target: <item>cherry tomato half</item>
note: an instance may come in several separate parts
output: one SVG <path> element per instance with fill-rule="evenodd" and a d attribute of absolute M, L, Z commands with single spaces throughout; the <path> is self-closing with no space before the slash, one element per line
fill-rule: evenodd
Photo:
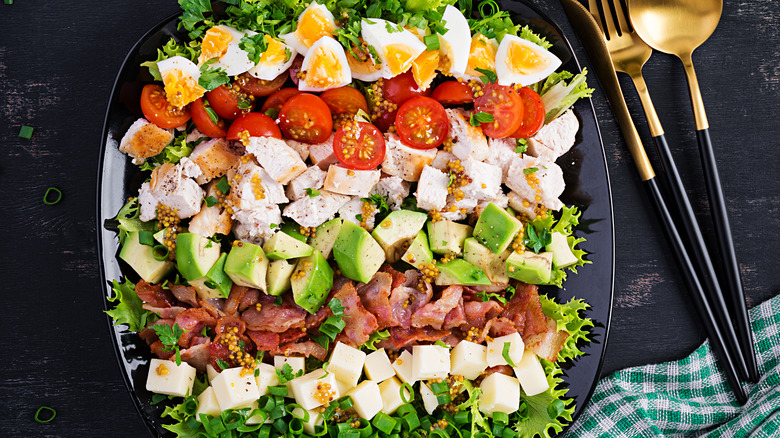
<path fill-rule="evenodd" d="M 365 98 L 361 92 L 354 88 L 349 86 L 346 86 L 328 90 L 322 93 L 320 97 L 328 106 L 333 114 L 344 114 L 355 115 L 361 108 L 364 112 L 368 112 L 368 106 Z"/>
<path fill-rule="evenodd" d="M 521 126 L 509 137 L 516 138 L 526 138 L 532 136 L 538 132 L 544 124 L 545 118 L 545 108 L 542 100 L 538 93 L 528 87 L 523 87 L 517 91 L 523 103 L 523 116 Z"/>
<path fill-rule="evenodd" d="M 258 79 L 247 73 L 242 73 L 236 77 L 236 83 L 243 91 L 256 97 L 265 97 L 277 91 L 283 86 L 287 79 L 287 74 L 283 73 L 272 80 L 264 80 Z"/>
<path fill-rule="evenodd" d="M 367 122 L 349 121 L 335 132 L 333 145 L 334 153 L 339 162 L 349 169 L 362 170 L 368 170 L 375 169 L 385 159 L 386 147 L 383 135 L 375 126 Z"/>
<path fill-rule="evenodd" d="M 203 98 L 199 98 L 191 104 L 192 119 L 197 129 L 203 134 L 212 138 L 224 138 L 227 134 L 226 125 L 225 121 L 214 113 L 213 115 L 218 121 L 214 121 L 206 108 Z"/>
<path fill-rule="evenodd" d="M 180 109 L 175 107 L 169 103 L 166 97 L 164 89 L 161 85 L 155 84 L 149 84 L 143 87 L 140 102 L 142 111 L 146 119 L 163 129 L 170 129 L 178 127 L 186 123 L 190 118 L 190 110 L 188 106 Z"/>
<path fill-rule="evenodd" d="M 473 102 L 473 89 L 464 82 L 456 81 L 445 81 L 435 88 L 431 96 L 434 99 L 438 101 L 443 105 L 460 105 Z"/>
<path fill-rule="evenodd" d="M 419 149 L 429 149 L 437 147 L 446 139 L 449 133 L 449 121 L 444 107 L 438 102 L 430 97 L 418 96 L 407 101 L 399 108 L 395 123 L 396 130 L 404 143 L 411 147 Z"/>
<path fill-rule="evenodd" d="M 333 128 L 331 111 L 322 99 L 312 94 L 302 93 L 292 97 L 283 105 L 279 115 L 280 127 L 286 138 L 310 144 L 316 144 L 324 142 L 331 135 Z"/>
<path fill-rule="evenodd" d="M 507 137 L 515 132 L 521 125 L 523 118 L 523 104 L 522 100 L 516 91 L 510 87 L 492 83 L 484 85 L 483 89 L 484 94 L 476 98 L 474 104 L 475 108 L 475 112 L 482 112 L 487 113 L 493 116 L 494 122 L 482 123 L 481 126 L 486 135 L 493 138 L 502 138 Z"/>
<path fill-rule="evenodd" d="M 220 117 L 231 120 L 235 119 L 242 115 L 250 112 L 255 107 L 254 99 L 250 99 L 250 95 L 244 92 L 238 87 L 230 87 L 222 85 L 206 93 L 206 96 L 211 106 Z"/>
<path fill-rule="evenodd" d="M 235 120 L 231 125 L 227 133 L 227 140 L 239 140 L 239 134 L 243 131 L 248 131 L 251 137 L 271 137 L 281 139 L 281 132 L 275 121 L 265 114 L 253 112 L 244 115 Z"/>
<path fill-rule="evenodd" d="M 430 96 L 431 92 L 430 87 L 422 91 L 415 81 L 411 70 L 390 79 L 384 79 L 383 82 L 382 92 L 384 99 L 399 106 L 414 97 L 421 96 Z"/>
<path fill-rule="evenodd" d="M 266 113 L 270 109 L 275 109 L 278 114 L 282 107 L 291 97 L 303 93 L 296 88 L 283 88 L 271 94 L 266 100 L 262 106 L 261 111 L 262 113 Z"/>

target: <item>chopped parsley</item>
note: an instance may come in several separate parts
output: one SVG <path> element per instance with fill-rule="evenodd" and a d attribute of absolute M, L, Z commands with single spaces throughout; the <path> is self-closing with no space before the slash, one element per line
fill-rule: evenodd
<path fill-rule="evenodd" d="M 305 190 L 307 195 L 311 198 L 313 198 L 320 195 L 321 193 L 321 191 L 316 189 L 310 188 L 306 188 Z"/>
<path fill-rule="evenodd" d="M 523 172 L 525 175 L 529 175 L 533 174 L 539 170 L 537 167 L 531 167 L 523 170 Z"/>
<path fill-rule="evenodd" d="M 527 140 L 523 138 L 520 138 L 516 139 L 516 145 L 515 152 L 519 154 L 523 154 L 527 151 L 528 147 Z"/>
<path fill-rule="evenodd" d="M 479 126 L 483 123 L 491 123 L 495 121 L 495 119 L 493 115 L 489 113 L 480 111 L 472 114 L 470 118 L 470 124 L 473 126 Z"/>
<path fill-rule="evenodd" d="M 230 83 L 230 79 L 224 69 L 218 68 L 212 68 L 211 65 L 216 62 L 219 58 L 213 58 L 200 65 L 200 76 L 197 83 L 207 91 L 210 91 L 215 89 L 222 85 Z"/>
<path fill-rule="evenodd" d="M 205 198 L 205 202 L 207 206 L 208 207 L 212 207 L 218 203 L 218 199 L 213 196 L 209 196 Z"/>
<path fill-rule="evenodd" d="M 247 35 L 241 38 L 239 45 L 239 48 L 247 52 L 248 58 L 256 65 L 258 64 L 262 55 L 269 47 L 264 34 L 257 34 L 252 36 Z"/>
<path fill-rule="evenodd" d="M 177 366 L 181 365 L 180 350 L 178 344 L 179 338 L 187 331 L 180 327 L 176 322 L 174 325 L 170 326 L 166 324 L 159 324 L 151 326 L 158 336 L 163 346 L 163 351 L 175 351 L 175 359 Z"/>
<path fill-rule="evenodd" d="M 35 129 L 29 126 L 23 125 L 20 129 L 18 137 L 30 140 L 34 130 Z"/>
<path fill-rule="evenodd" d="M 494 83 L 498 80 L 497 75 L 495 71 L 489 69 L 477 68 L 475 70 L 482 74 L 480 78 L 484 84 Z"/>
<path fill-rule="evenodd" d="M 333 298 L 328 304 L 328 306 L 334 314 L 328 318 L 318 327 L 319 335 L 310 335 L 310 337 L 323 347 L 327 349 L 331 341 L 334 341 L 336 337 L 345 327 L 347 323 L 343 320 L 344 312 L 344 308 L 339 299 Z"/>
<path fill-rule="evenodd" d="M 216 187 L 222 194 L 226 194 L 229 192 L 230 188 L 230 184 L 225 176 L 224 176 L 217 182 Z"/>

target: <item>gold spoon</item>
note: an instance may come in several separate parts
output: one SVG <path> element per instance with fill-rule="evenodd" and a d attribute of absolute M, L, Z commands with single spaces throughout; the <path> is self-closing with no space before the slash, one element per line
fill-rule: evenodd
<path fill-rule="evenodd" d="M 747 365 L 749 380 L 758 382 L 758 374 L 740 274 L 735 252 L 726 206 L 709 133 L 709 127 L 692 59 L 692 52 L 711 36 L 720 20 L 723 4 L 722 0 L 628 0 L 628 12 L 635 31 L 648 45 L 659 51 L 677 56 L 682 62 L 687 78 L 697 132 L 697 136 L 708 195 L 720 254 L 724 264 L 727 295 L 731 305 L 735 326 L 743 356 Z"/>

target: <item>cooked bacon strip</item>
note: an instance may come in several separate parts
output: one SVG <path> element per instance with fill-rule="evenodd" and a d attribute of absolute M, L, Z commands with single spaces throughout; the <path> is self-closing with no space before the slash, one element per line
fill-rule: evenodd
<path fill-rule="evenodd" d="M 446 330 L 437 330 L 430 327 L 419 328 L 409 327 L 411 328 L 392 327 L 389 329 L 390 339 L 395 350 L 421 342 L 432 342 L 442 339 L 451 333 Z"/>
<path fill-rule="evenodd" d="M 485 376 L 488 376 L 492 374 L 497 373 L 503 374 L 509 376 L 514 376 L 513 369 L 508 365 L 497 365 L 492 367 L 488 367 L 485 371 Z"/>
<path fill-rule="evenodd" d="M 442 326 L 447 315 L 450 311 L 457 307 L 461 300 L 463 288 L 457 285 L 453 285 L 446 288 L 439 299 L 433 302 L 430 302 L 421 307 L 412 314 L 410 320 L 412 326 L 420 328 L 426 326 L 430 326 L 438 330 L 442 329 Z"/>
<path fill-rule="evenodd" d="M 194 288 L 182 285 L 171 284 L 170 289 L 173 295 L 180 301 L 195 307 L 199 306 L 196 292 Z"/>
<path fill-rule="evenodd" d="M 238 312 L 243 311 L 250 306 L 255 305 L 259 299 L 259 290 L 237 285 L 234 284 L 226 301 L 226 305 L 225 310 L 227 314 L 234 315 Z"/>
<path fill-rule="evenodd" d="M 255 344 L 258 350 L 265 351 L 274 351 L 279 348 L 279 334 L 267 331 L 258 331 L 248 330 L 247 334 Z"/>
<path fill-rule="evenodd" d="M 362 304 L 352 283 L 348 282 L 343 285 L 332 297 L 340 300 L 341 304 L 344 308 L 344 314 L 343 319 L 346 325 L 342 332 L 335 339 L 356 348 L 368 341 L 370 334 L 376 331 L 378 326 L 376 317 L 365 309 Z"/>
<path fill-rule="evenodd" d="M 241 318 L 250 330 L 265 331 L 269 331 L 277 333 L 281 333 L 291 328 L 303 328 L 305 325 L 305 320 L 308 313 L 293 301 L 291 294 L 287 293 L 283 297 L 282 305 L 274 305 L 276 297 L 263 294 L 259 297 L 258 303 L 261 307 L 259 311 L 255 306 L 250 307 L 241 314 Z"/>
<path fill-rule="evenodd" d="M 189 346 L 192 338 L 199 335 L 203 328 L 207 326 L 213 328 L 217 325 L 217 321 L 212 315 L 202 308 L 189 308 L 177 315 L 175 319 L 176 324 L 186 332 L 179 338 L 178 345 L 184 348 Z"/>
<path fill-rule="evenodd" d="M 148 310 L 157 314 L 160 318 L 167 319 L 173 319 L 177 317 L 181 313 L 187 309 L 183 307 L 178 306 L 166 307 L 156 307 L 151 305 L 145 302 L 142 306 L 143 309 Z"/>
<path fill-rule="evenodd" d="M 139 298 L 146 303 L 147 303 L 154 307 L 170 307 L 177 303 L 171 291 L 163 289 L 160 285 L 153 285 L 148 283 L 141 278 L 135 287 L 135 291 Z"/>
<path fill-rule="evenodd" d="M 328 351 L 314 341 L 311 340 L 298 343 L 291 343 L 285 344 L 279 347 L 280 353 L 289 356 L 302 356 L 307 357 L 312 356 L 322 361 L 325 361 L 327 356 Z"/>
<path fill-rule="evenodd" d="M 180 351 L 180 356 L 182 361 L 187 363 L 197 369 L 198 372 L 205 372 L 207 363 L 208 364 L 211 357 L 210 351 L 211 341 L 198 344 Z"/>
<path fill-rule="evenodd" d="M 279 344 L 284 344 L 294 342 L 303 337 L 306 336 L 306 332 L 301 329 L 290 329 L 280 334 L 279 335 Z"/>
<path fill-rule="evenodd" d="M 458 305 L 449 312 L 444 319 L 443 325 L 443 329 L 448 330 L 459 327 L 466 322 L 464 306 L 463 298 L 461 297 L 458 303 Z"/>
<path fill-rule="evenodd" d="M 488 321 L 485 326 L 483 332 L 486 336 L 488 334 L 492 337 L 498 337 L 508 335 L 517 332 L 517 330 L 513 322 L 507 318 L 503 317 L 498 317 Z"/>
<path fill-rule="evenodd" d="M 388 327 L 400 325 L 394 314 L 390 302 L 390 296 L 393 277 L 389 274 L 385 272 L 377 272 L 369 282 L 359 287 L 357 292 L 365 308 L 376 316 L 379 331 Z"/>
<path fill-rule="evenodd" d="M 150 345 L 150 349 L 153 354 L 159 358 L 165 360 L 169 359 L 174 356 L 175 352 L 172 350 L 166 350 L 166 348 L 160 340 L 157 340 Z"/>
<path fill-rule="evenodd" d="M 489 300 L 484 302 L 480 300 L 476 301 L 464 301 L 464 308 L 466 323 L 460 327 L 464 330 L 468 330 L 471 328 L 476 328 L 483 329 L 488 320 L 493 318 L 499 314 L 503 309 L 499 303 L 493 300 Z"/>
<path fill-rule="evenodd" d="M 309 330 L 318 328 L 327 318 L 333 315 L 333 314 L 329 306 L 323 305 L 317 312 L 313 314 L 307 314 L 305 321 L 305 329 Z"/>
<path fill-rule="evenodd" d="M 545 332 L 547 328 L 547 317 L 543 314 L 538 296 L 538 289 L 536 285 L 530 285 L 521 283 L 516 286 L 516 291 L 513 297 L 507 304 L 505 309 L 501 312 L 500 316 L 510 319 L 514 324 L 518 332 L 522 334 L 524 339 L 528 336 Z"/>
<path fill-rule="evenodd" d="M 547 320 L 546 328 L 544 332 L 530 335 L 523 337 L 526 347 L 532 349 L 538 356 L 550 361 L 556 361 L 558 354 L 569 335 L 564 331 L 557 331 L 557 323 L 551 318 Z"/>
<path fill-rule="evenodd" d="M 392 278 L 391 289 L 394 289 L 402 285 L 407 282 L 407 275 L 396 270 L 389 265 L 385 264 L 380 268 L 380 272 L 384 272 L 390 274 Z M 412 270 L 407 271 L 407 273 L 411 272 Z"/>

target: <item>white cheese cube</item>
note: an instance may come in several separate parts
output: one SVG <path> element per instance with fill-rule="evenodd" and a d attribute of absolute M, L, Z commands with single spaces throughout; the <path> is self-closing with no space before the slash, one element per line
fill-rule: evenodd
<path fill-rule="evenodd" d="M 436 396 L 428 386 L 425 382 L 421 382 L 420 387 L 420 392 L 423 402 L 425 410 L 427 411 L 429 415 L 432 415 L 434 411 L 438 406 L 438 400 Z"/>
<path fill-rule="evenodd" d="M 531 396 L 536 395 L 545 391 L 550 387 L 546 377 L 544 370 L 536 354 L 531 349 L 526 349 L 523 354 L 522 358 L 514 369 L 515 374 L 522 388 L 526 395 Z"/>
<path fill-rule="evenodd" d="M 511 413 L 519 409 L 520 391 L 520 386 L 519 382 L 516 378 L 499 373 L 493 373 L 484 379 L 480 386 L 483 392 L 480 398 L 479 405 L 479 409 L 484 413 L 491 415 L 495 412 Z"/>
<path fill-rule="evenodd" d="M 413 377 L 413 355 L 406 350 L 404 350 L 398 358 L 393 363 L 393 367 L 397 375 L 402 382 L 412 385 L 418 380 Z"/>
<path fill-rule="evenodd" d="M 456 375 L 460 375 L 469 380 L 475 380 L 488 366 L 486 357 L 488 348 L 483 345 L 478 344 L 464 340 L 459 342 L 451 351 L 451 374 Z"/>
<path fill-rule="evenodd" d="M 206 366 L 207 376 L 210 383 L 219 373 L 216 370 L 211 364 L 207 364 Z"/>
<path fill-rule="evenodd" d="M 487 355 L 486 357 L 488 366 L 507 365 L 509 364 L 502 354 L 506 343 L 510 344 L 508 352 L 508 356 L 515 365 L 523 358 L 523 352 L 525 348 L 524 343 L 519 333 L 516 332 L 511 334 L 495 338 L 487 343 Z"/>
<path fill-rule="evenodd" d="M 197 421 L 201 422 L 200 414 L 205 414 L 214 417 L 219 416 L 222 411 L 217 400 L 213 387 L 209 386 L 198 396 L 198 408 L 195 415 Z"/>
<path fill-rule="evenodd" d="M 438 345 L 416 345 L 413 347 L 412 370 L 412 378 L 416 381 L 424 379 L 446 378 L 450 371 L 450 354 L 449 349 Z"/>
<path fill-rule="evenodd" d="M 168 395 L 180 396 L 182 397 L 192 393 L 193 386 L 196 372 L 195 368 L 184 362 L 177 366 L 175 362 L 158 359 L 152 359 L 150 365 L 149 371 L 146 384 L 146 389 L 151 392 Z"/>
<path fill-rule="evenodd" d="M 297 407 L 292 410 L 291 414 L 296 417 L 300 418 L 303 428 L 304 433 L 311 435 L 315 434 L 315 427 L 324 424 L 324 419 L 320 413 L 315 410 L 309 410 L 307 411 Z M 308 421 L 303 422 L 303 420 L 308 412 Z"/>
<path fill-rule="evenodd" d="M 351 397 L 353 404 L 353 408 L 361 418 L 371 420 L 376 414 L 382 410 L 383 404 L 379 387 L 377 383 L 371 380 L 364 380 L 346 394 Z"/>
<path fill-rule="evenodd" d="M 273 422 L 266 416 L 264 421 L 262 414 L 256 414 L 246 420 L 246 425 L 251 425 L 263 423 L 269 424 Z M 257 401 L 254 401 L 249 407 L 250 409 L 250 413 L 257 409 L 259 409 L 259 405 Z"/>
<path fill-rule="evenodd" d="M 303 409 L 310 410 L 323 405 L 323 401 L 331 401 L 339 398 L 340 394 L 337 387 L 335 375 L 327 372 L 323 369 L 316 370 L 289 382 L 288 390 L 291 392 L 296 401 Z"/>
<path fill-rule="evenodd" d="M 378 384 L 380 390 L 381 398 L 383 403 L 382 412 L 391 416 L 396 411 L 398 407 L 405 403 L 403 399 L 410 400 L 412 396 L 409 392 L 405 393 L 404 398 L 401 397 L 401 390 L 402 386 L 400 381 L 396 377 L 392 377 Z"/>
<path fill-rule="evenodd" d="M 338 388 L 339 394 L 344 394 L 356 386 L 356 383 L 355 385 L 346 383 L 342 381 L 337 378 L 335 381 L 336 381 L 336 387 Z"/>
<path fill-rule="evenodd" d="M 280 385 L 279 383 L 275 368 L 269 364 L 261 363 L 257 365 L 257 374 L 255 378 L 258 388 L 260 396 L 268 394 L 268 387 Z"/>
<path fill-rule="evenodd" d="M 395 375 L 395 372 L 389 359 L 383 347 L 370 354 L 365 357 L 364 369 L 367 377 L 379 383 Z"/>
<path fill-rule="evenodd" d="M 224 369 L 211 383 L 220 406 L 222 410 L 245 408 L 250 406 L 252 402 L 257 400 L 260 396 L 258 386 L 253 371 L 242 367 Z"/>
<path fill-rule="evenodd" d="M 356 386 L 361 374 L 366 357 L 366 353 L 345 344 L 341 342 L 337 342 L 330 357 L 328 364 L 326 368 L 328 372 L 333 373 L 337 379 L 353 387 Z"/>
<path fill-rule="evenodd" d="M 299 371 L 303 371 L 305 368 L 305 357 L 292 357 L 278 356 L 274 356 L 274 368 L 281 370 L 285 364 L 289 364 L 291 366 L 293 375 L 297 374 Z"/>

